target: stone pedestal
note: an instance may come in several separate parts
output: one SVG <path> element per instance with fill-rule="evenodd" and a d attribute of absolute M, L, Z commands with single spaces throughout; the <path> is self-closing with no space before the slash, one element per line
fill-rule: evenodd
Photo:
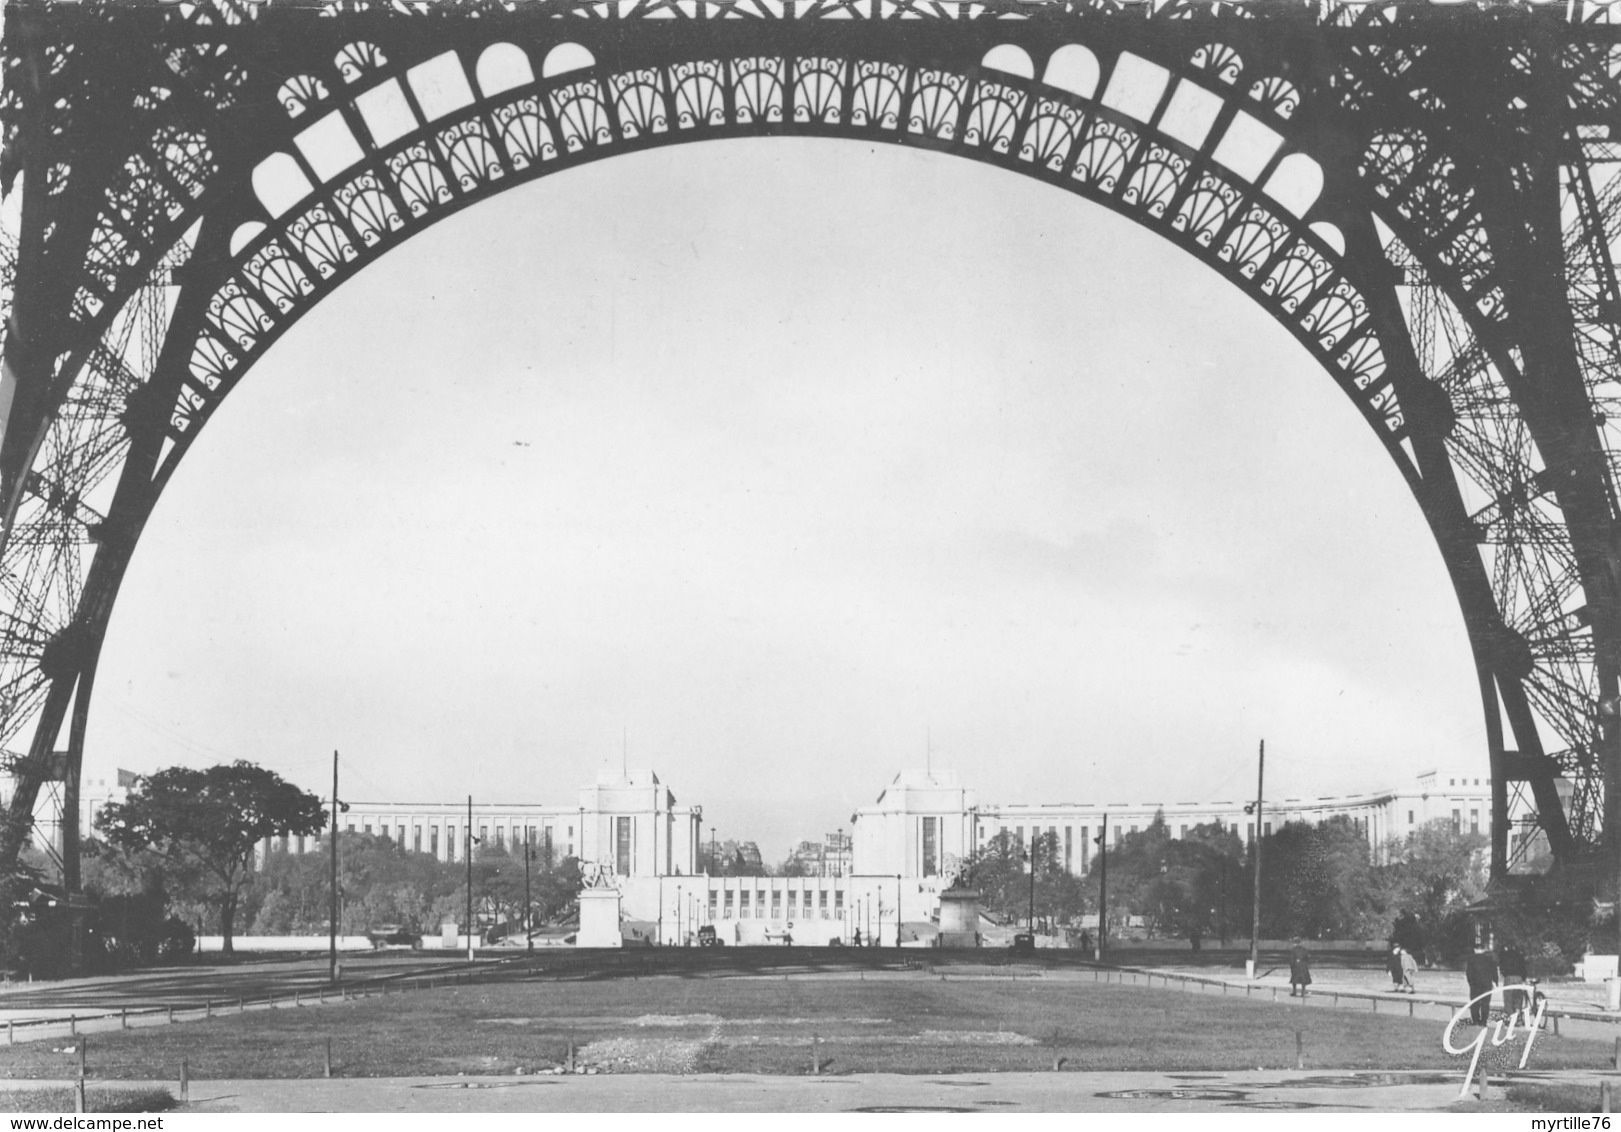
<path fill-rule="evenodd" d="M 621 894 L 615 888 L 586 888 L 579 893 L 580 926 L 576 936 L 576 947 L 591 947 L 618 948 L 623 946 L 621 927 Z"/>
<path fill-rule="evenodd" d="M 940 892 L 938 948 L 977 948 L 980 944 L 979 927 L 981 894 L 978 890 L 953 888 Z"/>

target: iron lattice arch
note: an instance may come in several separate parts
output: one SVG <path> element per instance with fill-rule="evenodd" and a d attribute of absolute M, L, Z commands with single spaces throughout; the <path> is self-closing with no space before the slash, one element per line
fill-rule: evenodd
<path fill-rule="evenodd" d="M 1619 828 L 1617 691 L 1621 660 L 1616 473 L 1621 441 L 1620 297 L 1611 253 L 1617 233 L 1621 48 L 1610 9 L 1281 3 L 957 3 L 944 0 L 477 0 L 422 3 L 11 3 L 6 7 L 0 171 L 12 225 L 0 264 L 6 304 L 0 452 L 0 733 L 19 783 L 0 837 L 0 866 L 14 860 L 43 781 L 61 777 L 74 794 L 99 650 L 119 585 L 151 507 L 222 400 L 287 327 L 355 272 L 436 220 L 514 185 L 618 153 L 706 138 L 805 135 L 880 141 L 956 154 L 1044 181 L 1132 218 L 1201 260 L 1284 324 L 1352 401 L 1409 485 L 1435 536 L 1463 611 L 1481 689 L 1494 794 L 1493 867 L 1503 873 L 1534 840 L 1506 820 L 1527 812 L 1558 860 L 1576 863 Z"/>

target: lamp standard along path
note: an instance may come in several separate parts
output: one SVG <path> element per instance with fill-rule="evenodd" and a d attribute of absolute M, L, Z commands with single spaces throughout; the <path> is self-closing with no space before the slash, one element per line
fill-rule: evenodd
<path fill-rule="evenodd" d="M 1245 806 L 1246 812 L 1253 810 L 1255 820 L 1253 830 L 1253 855 L 1254 877 L 1252 936 L 1246 977 L 1254 980 L 1258 967 L 1258 959 L 1260 931 L 1262 846 L 1263 838 L 1264 756 L 1265 746 L 1262 738 L 1259 745 L 1257 796 L 1253 806 Z"/>

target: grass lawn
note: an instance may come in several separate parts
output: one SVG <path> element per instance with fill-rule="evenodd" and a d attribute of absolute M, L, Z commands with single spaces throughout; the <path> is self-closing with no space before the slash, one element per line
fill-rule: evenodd
<path fill-rule="evenodd" d="M 441 1075 L 547 1070 L 564 1061 L 570 1040 L 578 1045 L 580 1063 L 607 1072 L 810 1072 L 813 1035 L 826 1073 L 1050 1070 L 1059 1057 L 1067 1070 L 1144 1069 L 1183 1071 L 1295 1067 L 1296 1030 L 1302 1031 L 1306 1068 L 1415 1070 L 1458 1067 L 1441 1048 L 1441 1022 L 1114 984 L 1050 980 L 977 980 L 658 976 L 649 978 L 517 982 L 449 988 L 322 1006 L 278 1009 L 88 1037 L 88 1068 L 96 1079 L 177 1079 L 182 1058 L 198 1078 L 320 1077 L 328 1038 L 337 1076 Z M 76 1061 L 68 1039 L 0 1046 L 0 1076 L 69 1077 Z M 1607 1044 L 1543 1035 L 1537 1041 L 1530 1068 L 1600 1068 L 1610 1064 Z"/>
<path fill-rule="evenodd" d="M 141 1113 L 169 1111 L 177 1106 L 169 1090 L 160 1088 L 124 1089 L 99 1087 L 86 1089 L 86 1111 L 92 1113 Z M 65 1087 L 0 1090 L 0 1112 L 29 1113 L 53 1112 L 70 1113 L 75 1111 L 74 1089 Z"/>

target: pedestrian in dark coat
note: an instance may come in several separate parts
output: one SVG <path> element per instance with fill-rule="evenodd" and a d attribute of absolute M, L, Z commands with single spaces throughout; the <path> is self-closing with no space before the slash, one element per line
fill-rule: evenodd
<path fill-rule="evenodd" d="M 1491 1005 L 1491 990 L 1499 980 L 1499 970 L 1495 959 L 1491 952 L 1481 944 L 1466 962 L 1465 973 L 1471 1001 L 1470 1010 L 1471 1019 L 1475 1024 L 1484 1026 L 1489 1020 Z"/>
<path fill-rule="evenodd" d="M 1312 983 L 1309 952 L 1298 937 L 1294 941 L 1290 954 L 1290 969 L 1291 997 L 1306 997 L 1306 986 Z"/>
<path fill-rule="evenodd" d="M 1402 949 L 1399 943 L 1393 943 L 1387 961 L 1387 971 L 1390 976 L 1395 990 L 1400 990 L 1402 982 L 1402 968 L 1401 959 Z"/>
<path fill-rule="evenodd" d="M 1527 984 L 1527 965 L 1523 953 L 1512 944 L 1504 944 L 1497 953 L 1497 964 L 1501 983 L 1504 987 L 1503 1002 L 1505 1011 L 1511 1014 L 1524 1009 L 1527 999 L 1527 991 L 1507 988 Z"/>

